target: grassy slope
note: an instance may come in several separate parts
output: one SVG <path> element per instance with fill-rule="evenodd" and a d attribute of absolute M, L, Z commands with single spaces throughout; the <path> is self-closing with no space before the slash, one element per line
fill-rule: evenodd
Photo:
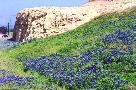
<path fill-rule="evenodd" d="M 135 9 L 134 11 L 133 9 L 131 13 L 125 13 L 119 14 L 117 13 L 104 15 L 97 18 L 79 27 L 72 31 L 61 34 L 56 36 L 52 36 L 45 39 L 40 39 L 33 41 L 30 43 L 26 43 L 23 45 L 19 46 L 16 48 L 8 50 L 8 54 L 12 56 L 14 58 L 22 54 L 26 54 L 31 57 L 36 57 L 40 55 L 55 52 L 62 52 L 62 53 L 66 51 L 68 52 L 72 52 L 76 50 L 80 53 L 86 49 L 88 48 L 97 46 L 97 45 L 101 43 L 99 42 L 101 37 L 105 35 L 114 31 L 114 30 L 119 28 L 124 29 L 126 24 L 130 24 L 131 25 L 136 23 L 131 23 L 133 19 L 130 16 L 129 18 L 130 14 L 134 19 L 136 15 Z M 81 47 L 84 49 L 80 50 L 77 48 Z M 131 29 L 132 28 L 126 27 L 129 29 Z M 115 24 L 113 23 L 114 21 L 115 23 Z"/>
<path fill-rule="evenodd" d="M 61 34 L 56 36 L 52 36 L 45 39 L 41 39 L 33 40 L 33 41 L 29 43 L 25 43 L 22 45 L 12 48 L 5 50 L 0 51 L 0 68 L 3 68 L 12 72 L 16 74 L 23 75 L 28 74 L 26 75 L 31 75 L 28 73 L 24 73 L 22 70 L 23 66 L 22 66 L 21 62 L 16 62 L 16 58 L 20 57 L 21 55 L 25 55 L 29 58 L 37 57 L 37 56 L 50 53 L 54 53 L 58 52 L 62 54 L 73 55 L 75 56 L 88 49 L 91 48 L 95 47 L 102 44 L 100 39 L 101 37 L 113 32 L 117 29 L 119 28 L 124 29 L 126 24 L 130 26 L 127 26 L 127 29 L 130 30 L 132 29 L 131 26 L 135 26 L 136 25 L 136 21 L 134 21 L 136 18 L 136 8 L 134 8 L 128 12 L 118 13 L 114 13 L 103 15 L 79 27 L 72 31 Z M 126 76 L 131 82 L 136 84 L 136 82 L 134 79 L 134 75 L 135 77 L 136 73 L 130 74 L 132 73 L 127 73 Z M 130 76 L 131 74 L 131 78 L 128 78 L 127 76 Z M 136 50 L 135 48 L 135 52 L 136 54 Z"/>

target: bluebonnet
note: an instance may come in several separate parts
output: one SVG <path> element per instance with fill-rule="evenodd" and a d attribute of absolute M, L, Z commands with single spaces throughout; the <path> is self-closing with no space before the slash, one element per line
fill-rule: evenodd
<path fill-rule="evenodd" d="M 112 34 L 109 34 L 103 37 L 102 36 L 102 40 L 105 46 L 106 46 L 104 52 L 107 52 L 103 54 L 105 54 L 105 56 L 103 58 L 104 63 L 111 63 L 115 61 L 116 60 L 118 62 L 123 62 L 123 60 L 126 54 L 127 55 L 133 55 L 133 50 L 135 42 L 136 35 L 131 31 L 122 31 L 119 29 L 117 30 Z"/>
<path fill-rule="evenodd" d="M 58 84 L 59 86 L 68 85 L 67 89 L 68 88 L 73 88 L 75 87 L 71 87 L 75 85 L 79 87 L 79 89 L 81 85 L 82 86 L 90 88 L 96 87 L 94 86 L 97 84 L 97 80 L 101 77 L 103 77 L 105 74 L 105 78 L 108 74 L 106 74 L 102 73 L 100 66 L 99 68 L 99 63 L 101 62 L 95 61 L 94 62 L 92 61 L 93 59 L 94 58 L 87 59 L 89 58 L 81 59 L 88 55 L 92 56 L 91 55 L 91 52 L 94 52 L 94 50 L 90 50 L 86 52 L 81 54 L 79 57 L 64 57 L 58 54 L 45 55 L 47 56 L 44 58 L 40 58 L 40 57 L 28 60 L 24 62 L 24 64 L 26 67 L 27 68 L 31 68 L 41 73 L 46 76 L 49 75 L 49 82 L 53 82 Z M 81 63 L 85 63 L 82 65 L 84 65 L 87 63 L 82 61 L 84 60 L 93 62 L 93 63 L 84 67 L 75 67 L 76 64 L 77 65 L 81 65 Z M 70 66 L 70 64 L 73 64 L 74 66 Z M 37 65 L 41 65 L 41 67 L 39 66 Z M 89 83 L 86 83 L 87 82 Z"/>
<path fill-rule="evenodd" d="M 0 89 L 3 85 L 7 84 L 8 84 L 8 85 L 13 87 L 13 89 L 21 89 L 22 87 L 26 89 L 31 89 L 38 88 L 36 89 L 40 88 L 43 89 L 47 89 L 46 84 L 47 83 L 40 83 L 36 81 L 38 77 L 28 76 L 22 76 L 24 77 L 17 75 L 11 74 L 11 73 L 3 69 L 0 69 Z M 42 86 L 37 86 L 39 84 Z"/>
<path fill-rule="evenodd" d="M 102 38 L 102 43 L 103 41 L 104 45 L 117 44 L 125 45 L 128 48 L 118 47 L 112 47 L 108 48 L 104 46 L 100 46 L 98 47 L 92 48 L 82 53 L 78 56 L 77 57 L 69 56 L 64 56 L 57 53 L 39 56 L 39 57 L 31 59 L 24 61 L 25 70 L 26 69 L 28 69 L 32 71 L 37 71 L 41 73 L 46 77 L 48 78 L 50 83 L 55 83 L 59 85 L 60 86 L 66 85 L 66 88 L 69 89 L 69 88 L 72 89 L 76 88 L 73 86 L 77 86 L 79 88 L 83 87 L 86 88 L 95 88 L 97 85 L 99 80 L 103 78 L 110 77 L 111 77 L 113 81 L 111 87 L 115 87 L 118 88 L 123 85 L 122 84 L 122 83 L 127 84 L 127 81 L 123 81 L 119 78 L 118 78 L 116 74 L 113 74 L 114 72 L 110 70 L 105 71 L 103 68 L 106 67 L 107 64 L 111 64 L 112 62 L 116 62 L 116 63 L 120 62 L 124 62 L 125 55 L 133 55 L 133 47 L 135 35 L 130 32 L 126 31 L 117 30 L 112 34 L 107 35 Z M 108 83 L 110 82 L 106 81 L 106 85 L 108 85 Z M 134 63 L 130 65 L 135 65 Z"/>
<path fill-rule="evenodd" d="M 120 30 L 116 30 L 115 33 L 106 35 L 106 36 L 102 38 L 102 41 L 107 44 L 118 42 L 120 42 L 126 45 L 129 45 L 133 43 L 134 41 L 135 36 L 136 37 L 134 34 L 129 31 L 122 31 L 119 29 Z"/>
<path fill-rule="evenodd" d="M 9 47 L 15 47 L 19 45 L 20 43 L 12 41 L 6 40 L 2 40 L 4 41 L 0 41 L 0 49 L 1 49 Z"/>

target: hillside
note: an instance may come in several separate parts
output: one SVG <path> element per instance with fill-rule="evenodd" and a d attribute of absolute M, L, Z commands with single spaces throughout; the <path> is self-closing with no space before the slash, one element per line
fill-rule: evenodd
<path fill-rule="evenodd" d="M 10 72 L 7 73 L 12 73 L 8 78 L 9 83 L 0 82 L 5 84 L 1 84 L 0 88 L 7 89 L 11 89 L 15 88 L 22 89 L 44 89 L 63 90 L 67 89 L 72 90 L 80 90 L 94 88 L 99 90 L 106 89 L 110 90 L 114 89 L 125 90 L 136 90 L 136 70 L 135 66 L 136 58 L 136 39 L 135 41 L 136 34 L 135 29 L 136 31 L 136 7 L 132 8 L 134 9 L 129 9 L 125 12 L 118 13 L 116 12 L 103 15 L 98 17 L 71 31 L 58 35 L 49 37 L 45 39 L 35 39 L 21 44 L 12 48 L 4 49 L 0 51 L 0 68 Z M 11 82 L 10 77 L 14 77 Z M 1 70 L 0 70 L 0 72 L 6 72 Z M 32 77 L 28 79 L 25 77 Z M 26 84 L 23 84 L 25 80 Z M 5 73 L 1 75 L 5 75 Z M 1 76 L 0 79 L 1 82 Z M 7 79 L 4 80 L 7 81 Z"/>

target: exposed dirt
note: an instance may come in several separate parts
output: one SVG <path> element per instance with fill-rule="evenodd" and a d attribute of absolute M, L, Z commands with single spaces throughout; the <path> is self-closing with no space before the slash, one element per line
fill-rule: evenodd
<path fill-rule="evenodd" d="M 120 12 L 127 8 L 132 8 L 130 7 L 136 6 L 136 0 L 98 0 L 94 1 L 87 3 L 81 6 L 87 6 L 91 8 L 89 9 L 93 9 L 97 11 L 97 13 L 104 13 L 117 11 Z"/>

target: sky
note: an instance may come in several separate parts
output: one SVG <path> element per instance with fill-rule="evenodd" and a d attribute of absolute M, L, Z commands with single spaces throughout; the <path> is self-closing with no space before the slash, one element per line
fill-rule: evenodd
<path fill-rule="evenodd" d="M 78 6 L 83 4 L 88 1 L 86 0 L 0 0 L 0 26 L 7 25 L 8 22 L 13 26 L 15 22 L 15 19 L 17 12 L 25 8 L 33 7 L 42 6 Z"/>

